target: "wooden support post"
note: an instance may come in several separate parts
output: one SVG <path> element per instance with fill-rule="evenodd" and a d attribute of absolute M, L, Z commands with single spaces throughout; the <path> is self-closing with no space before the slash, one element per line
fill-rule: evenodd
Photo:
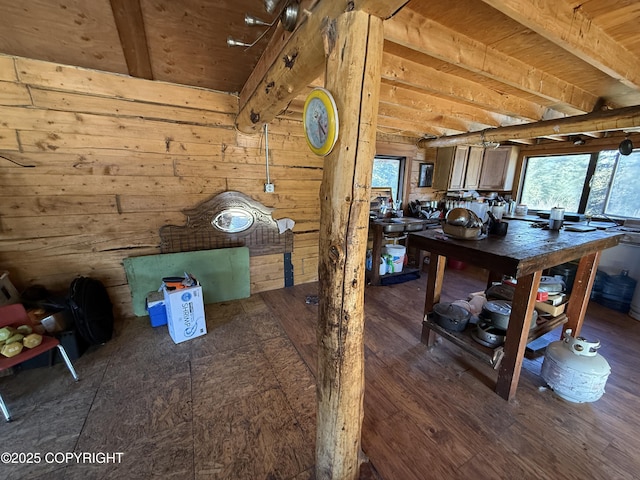
<path fill-rule="evenodd" d="M 504 356 L 500 366 L 496 388 L 496 393 L 506 400 L 510 400 L 515 394 L 519 379 L 534 309 L 538 289 L 542 275 L 542 271 L 538 271 L 519 278 L 515 290 L 511 315 L 509 320 L 504 348 Z"/>
<path fill-rule="evenodd" d="M 334 95 L 340 118 L 340 134 L 333 152 L 326 158 L 320 194 L 321 212 L 319 250 L 319 295 L 317 399 L 316 480 L 354 480 L 358 478 L 364 391 L 364 304 L 365 266 L 371 177 L 375 146 L 383 41 L 382 20 L 359 10 L 341 14 L 324 32 L 328 54 L 325 86 Z"/>

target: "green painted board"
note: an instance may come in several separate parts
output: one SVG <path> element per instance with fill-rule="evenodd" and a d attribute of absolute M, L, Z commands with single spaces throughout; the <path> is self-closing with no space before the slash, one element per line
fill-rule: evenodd
<path fill-rule="evenodd" d="M 250 291 L 249 249 L 245 247 L 229 248 L 145 256 L 128 258 L 124 259 L 124 266 L 132 296 L 133 311 L 136 316 L 146 316 L 145 299 L 149 292 L 157 291 L 161 284 L 163 277 L 176 276 L 184 277 L 184 272 L 190 273 L 197 278 L 203 289 L 203 296 L 205 304 L 250 297 Z"/>

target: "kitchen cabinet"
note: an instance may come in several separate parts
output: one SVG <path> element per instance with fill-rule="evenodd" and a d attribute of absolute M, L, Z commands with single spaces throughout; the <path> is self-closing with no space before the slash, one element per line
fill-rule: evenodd
<path fill-rule="evenodd" d="M 434 173 L 432 187 L 437 190 L 448 190 L 456 147 L 446 147 L 444 148 L 438 148 L 436 154 L 436 163 L 434 169 Z"/>
<path fill-rule="evenodd" d="M 465 146 L 451 147 L 439 148 L 437 152 L 435 169 L 433 183 L 433 188 L 440 190 L 459 190 L 465 188 L 465 177 L 467 169 L 467 161 L 469 153 L 471 147 Z"/>
<path fill-rule="evenodd" d="M 484 149 L 482 164 L 479 181 L 477 188 L 479 190 L 490 190 L 503 191 L 512 189 L 518 154 L 518 147 L 506 146 L 505 147 L 489 148 Z"/>
<path fill-rule="evenodd" d="M 454 190 L 459 190 L 464 188 L 464 184 L 467 164 L 467 158 L 469 150 L 469 147 L 465 146 L 455 147 L 455 150 L 451 172 L 451 177 L 449 183 L 449 189 Z"/>
<path fill-rule="evenodd" d="M 483 163 L 484 148 L 480 147 L 469 147 L 468 160 L 467 158 L 466 172 L 464 184 L 464 189 L 473 190 L 479 189 L 481 170 Z"/>
<path fill-rule="evenodd" d="M 508 146 L 493 148 L 486 148 L 474 146 L 440 147 L 437 152 L 433 184 L 433 188 L 440 190 L 485 190 L 504 191 L 512 189 L 518 154 L 518 147 Z"/>

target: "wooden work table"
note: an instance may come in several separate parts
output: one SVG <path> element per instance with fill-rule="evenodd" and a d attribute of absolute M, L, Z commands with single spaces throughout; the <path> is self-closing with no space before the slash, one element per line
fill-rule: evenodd
<path fill-rule="evenodd" d="M 601 251 L 618 244 L 624 233 L 615 231 L 571 232 L 562 230 L 558 232 L 534 227 L 528 222 L 510 221 L 507 235 L 503 237 L 491 236 L 477 240 L 459 240 L 444 235 L 440 229 L 428 230 L 409 234 L 409 246 L 430 252 L 430 256 L 423 321 L 422 341 L 430 346 L 434 344 L 436 334 L 430 327 L 428 316 L 432 311 L 433 305 L 440 301 L 447 256 L 489 270 L 488 284 L 501 279 L 504 274 L 517 279 L 510 320 L 508 326 L 503 356 L 500 363 L 495 391 L 506 400 L 513 398 L 517 387 L 526 346 L 529 341 L 530 324 L 535 304 L 535 300 L 543 270 L 573 260 L 580 259 L 572 291 L 565 311 L 567 319 L 566 328 L 572 329 L 574 336 L 579 333 L 583 322 Z"/>

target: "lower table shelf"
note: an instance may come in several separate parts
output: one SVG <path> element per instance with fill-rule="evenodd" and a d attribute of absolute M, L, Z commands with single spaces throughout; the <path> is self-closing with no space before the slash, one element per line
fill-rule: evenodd
<path fill-rule="evenodd" d="M 504 355 L 504 349 L 502 345 L 494 348 L 484 346 L 474 340 L 471 334 L 476 324 L 468 325 L 466 329 L 460 332 L 456 332 L 445 329 L 430 319 L 428 314 L 423 321 L 423 325 L 432 330 L 442 337 L 453 343 L 493 368 L 497 370 Z M 539 324 L 534 328 L 530 330 L 527 343 L 531 342 L 561 325 L 567 322 L 568 319 L 564 313 L 556 317 L 553 317 Z"/>

